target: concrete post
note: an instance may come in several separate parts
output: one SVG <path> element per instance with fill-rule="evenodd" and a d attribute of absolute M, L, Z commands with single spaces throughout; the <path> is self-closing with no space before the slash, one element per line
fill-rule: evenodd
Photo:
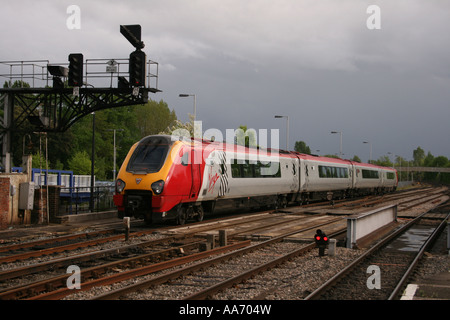
<path fill-rule="evenodd" d="M 328 251 L 328 255 L 331 256 L 335 256 L 336 254 L 336 244 L 337 240 L 335 239 L 330 239 L 329 242 Z"/>
<path fill-rule="evenodd" d="M 219 245 L 222 246 L 226 246 L 227 244 L 227 231 L 225 230 L 219 230 Z"/>
<path fill-rule="evenodd" d="M 215 235 L 213 234 L 208 234 L 207 237 L 207 242 L 210 243 L 211 249 L 214 249 L 215 247 Z"/>

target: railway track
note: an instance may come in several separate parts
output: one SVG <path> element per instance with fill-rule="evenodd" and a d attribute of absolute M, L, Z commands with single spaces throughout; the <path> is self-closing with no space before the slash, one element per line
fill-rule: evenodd
<path fill-rule="evenodd" d="M 423 255 L 446 225 L 449 215 L 436 227 L 420 226 L 419 222 L 427 217 L 428 211 L 416 218 L 374 246 L 360 257 L 305 298 L 307 300 L 319 299 L 330 300 L 389 300 L 398 299 L 406 285 L 406 281 L 412 274 Z M 412 237 L 417 238 L 415 242 L 405 246 L 405 241 Z"/>
<path fill-rule="evenodd" d="M 164 277 L 185 268 L 214 269 L 210 266 L 200 266 L 204 259 L 212 261 L 229 255 L 229 269 L 235 273 L 217 277 L 221 271 L 195 279 L 197 271 L 187 271 L 183 277 L 195 284 L 193 289 L 171 296 L 162 288 L 162 296 L 152 295 L 148 296 L 131 293 L 134 298 L 155 299 L 229 299 L 233 297 L 240 299 L 235 289 L 246 287 L 243 283 L 249 283 L 266 274 L 265 270 L 278 270 L 277 266 L 290 266 L 295 259 L 295 265 L 301 265 L 301 260 L 316 259 L 309 233 L 314 232 L 318 226 L 330 225 L 343 219 L 324 214 L 314 215 L 304 215 L 292 208 L 275 212 L 266 212 L 211 219 L 181 227 L 168 226 L 131 233 L 131 242 L 124 241 L 124 234 L 109 234 L 113 231 L 102 230 L 94 233 L 65 236 L 30 242 L 19 244 L 0 246 L 0 299 L 86 299 L 80 290 L 67 290 L 67 265 L 78 265 L 82 272 L 81 288 L 100 299 L 107 298 L 101 288 L 106 286 L 109 290 L 125 284 L 135 285 L 150 278 L 160 279 L 156 287 L 168 282 L 179 283 L 171 287 L 190 287 L 179 280 L 181 276 L 171 275 L 175 277 L 163 281 Z M 373 196 L 349 201 L 341 201 L 330 204 L 311 204 L 300 208 L 304 210 L 314 210 L 324 208 L 373 206 L 375 201 L 380 201 Z M 227 230 L 229 245 L 201 253 L 200 248 L 210 234 L 217 234 L 221 230 Z M 276 298 L 284 284 L 272 283 L 252 295 L 245 294 L 244 299 L 269 299 Z M 303 233 L 308 241 L 294 242 L 281 240 Z M 400 194 L 384 196 L 383 201 L 392 196 L 395 201 L 403 201 L 412 204 L 411 198 L 399 198 Z M 269 242 L 261 241 L 265 236 L 256 239 L 255 235 L 268 235 Z M 157 292 L 155 284 L 140 284 L 145 287 L 153 287 L 152 292 Z M 354 250 L 350 255 L 353 259 L 362 253 Z M 403 197 L 417 196 L 412 192 L 404 192 Z M 437 195 L 429 194 L 426 199 L 431 202 Z M 322 284 L 326 280 L 324 275 L 316 280 Z M 316 288 L 309 287 L 302 290 L 308 293 Z M 247 266 L 246 270 L 238 271 L 240 265 Z M 281 280 L 285 282 L 291 280 L 280 275 Z M 236 253 L 240 258 L 234 258 L 234 251 L 247 253 Z M 123 297 L 124 293 L 117 293 L 115 297 Z M 218 265 L 226 265 L 226 262 L 217 262 Z M 305 293 L 296 293 L 297 298 Z M 66 244 L 62 241 L 70 241 L 74 243 Z M 79 295 L 71 295 L 77 291 Z"/>
<path fill-rule="evenodd" d="M 216 293 L 245 281 L 260 273 L 276 267 L 291 259 L 303 255 L 316 247 L 314 243 L 300 245 L 295 243 L 285 243 L 281 241 L 292 234 L 285 235 L 261 242 L 200 263 L 182 268 L 163 275 L 142 281 L 136 284 L 124 287 L 93 297 L 92 300 L 105 300 L 121 298 L 126 299 L 125 295 L 130 295 L 127 299 L 181 299 L 185 300 L 202 299 L 212 299 Z M 152 287 L 149 297 L 138 292 Z M 247 262 L 252 259 L 252 263 Z"/>

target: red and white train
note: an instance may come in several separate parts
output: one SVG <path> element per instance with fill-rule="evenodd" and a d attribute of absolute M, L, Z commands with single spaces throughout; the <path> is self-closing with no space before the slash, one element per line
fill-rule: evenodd
<path fill-rule="evenodd" d="M 284 207 L 290 204 L 299 204 L 316 199 L 326 199 L 330 200 L 366 194 L 377 194 L 395 191 L 398 184 L 397 172 L 392 168 L 360 163 L 354 161 L 308 155 L 280 150 L 265 150 L 196 139 L 187 140 L 183 139 L 175 140 L 169 135 L 152 135 L 144 138 L 132 146 L 118 174 L 114 199 L 119 219 L 125 216 L 144 217 L 147 222 L 159 222 L 167 220 L 174 220 L 183 225 L 187 219 L 193 218 L 199 221 L 203 219 L 204 215 L 226 210 L 269 207 L 276 208 Z"/>

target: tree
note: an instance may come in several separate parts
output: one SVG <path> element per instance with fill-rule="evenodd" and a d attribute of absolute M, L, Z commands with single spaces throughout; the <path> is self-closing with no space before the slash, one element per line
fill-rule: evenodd
<path fill-rule="evenodd" d="M 376 160 L 372 160 L 371 163 L 374 164 L 387 167 L 392 167 L 393 165 L 388 156 L 383 156 Z"/>
<path fill-rule="evenodd" d="M 296 141 L 295 144 L 294 150 L 300 153 L 306 154 L 310 155 L 311 154 L 311 150 L 309 146 L 308 147 L 304 141 Z"/>
<path fill-rule="evenodd" d="M 423 165 L 427 167 L 431 167 L 434 160 L 434 156 L 430 153 L 432 152 L 428 152 L 427 156 L 425 157 L 423 161 Z"/>
<path fill-rule="evenodd" d="M 423 162 L 423 166 L 428 167 L 433 167 L 434 157 L 431 153 L 432 152 L 428 152 L 427 156 L 425 157 Z M 424 172 L 424 180 L 428 180 L 431 181 L 435 180 L 437 175 L 436 173 L 428 172 Z"/>
<path fill-rule="evenodd" d="M 68 164 L 70 168 L 73 172 L 74 174 L 83 175 L 90 175 L 91 173 L 91 161 L 90 157 L 86 151 L 80 151 L 75 153 L 71 159 L 69 160 Z"/>
<path fill-rule="evenodd" d="M 32 155 L 32 168 L 45 169 L 46 169 L 46 164 L 45 155 L 41 153 L 37 153 Z"/>
<path fill-rule="evenodd" d="M 416 150 L 413 151 L 413 155 L 414 163 L 415 166 L 422 166 L 425 158 L 425 153 L 423 149 L 419 146 Z"/>
<path fill-rule="evenodd" d="M 190 139 L 190 138 L 196 136 L 193 134 L 197 131 L 200 132 L 200 128 L 195 128 L 194 123 L 194 117 L 193 115 L 189 115 L 189 121 L 185 123 L 183 123 L 179 120 L 174 121 L 162 131 L 158 133 L 160 134 L 182 136 Z"/>
<path fill-rule="evenodd" d="M 437 156 L 439 157 L 435 157 L 432 163 L 432 166 L 435 167 L 446 167 L 449 161 L 447 157 L 443 156 Z"/>
<path fill-rule="evenodd" d="M 242 125 L 234 132 L 236 132 L 235 141 L 236 144 L 241 145 L 248 147 L 255 147 L 257 146 L 256 137 L 256 133 L 254 129 L 248 129 L 247 126 Z"/>
<path fill-rule="evenodd" d="M 327 154 L 323 156 L 325 157 L 339 159 L 341 158 L 337 155 Z"/>
<path fill-rule="evenodd" d="M 147 135 L 157 134 L 165 130 L 169 126 L 174 123 L 177 118 L 174 110 L 170 111 L 167 104 L 162 99 L 159 103 L 155 101 L 150 100 L 144 105 L 136 106 L 135 111 L 137 118 L 137 127 L 140 131 L 142 137 L 149 136 Z"/>

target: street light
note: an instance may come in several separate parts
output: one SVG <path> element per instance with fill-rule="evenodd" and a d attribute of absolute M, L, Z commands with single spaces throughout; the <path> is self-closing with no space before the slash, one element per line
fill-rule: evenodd
<path fill-rule="evenodd" d="M 372 157 L 372 145 L 370 141 L 363 141 L 364 144 L 369 144 L 370 148 L 370 153 L 369 162 L 367 163 L 371 163 Z"/>
<path fill-rule="evenodd" d="M 275 115 L 274 118 L 286 118 L 287 122 L 286 133 L 286 151 L 290 150 L 289 149 L 289 116 Z"/>
<path fill-rule="evenodd" d="M 187 97 L 191 96 L 194 97 L 194 122 L 196 119 L 196 95 L 194 94 L 179 94 L 179 97 Z"/>
<path fill-rule="evenodd" d="M 109 129 L 106 131 L 113 131 L 113 181 L 117 180 L 116 179 L 116 131 L 124 131 L 124 129 Z"/>
<path fill-rule="evenodd" d="M 94 212 L 94 196 L 95 178 L 94 174 L 95 170 L 95 112 L 92 112 L 93 117 L 92 120 L 92 143 L 91 164 L 91 184 L 90 197 L 90 201 L 89 206 L 90 212 Z"/>
<path fill-rule="evenodd" d="M 331 131 L 331 134 L 338 134 L 339 132 L 340 136 L 340 154 L 339 152 L 340 156 L 338 157 L 342 158 L 342 134 L 344 133 L 336 131 Z"/>

